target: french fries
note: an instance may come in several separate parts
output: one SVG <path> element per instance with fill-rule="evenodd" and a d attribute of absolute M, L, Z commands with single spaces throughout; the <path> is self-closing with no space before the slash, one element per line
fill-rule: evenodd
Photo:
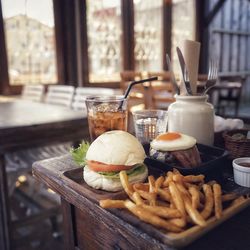
<path fill-rule="evenodd" d="M 158 188 L 157 193 L 160 197 L 162 200 L 169 202 L 171 202 L 171 195 L 169 191 L 170 190 Z"/>
<path fill-rule="evenodd" d="M 123 200 L 114 200 L 108 199 L 106 200 L 101 200 L 100 203 L 99 203 L 102 208 L 125 208 L 125 201 Z"/>
<path fill-rule="evenodd" d="M 187 175 L 189 176 L 184 176 L 183 179 L 185 182 L 197 183 L 198 182 L 203 182 L 205 177 L 204 175 L 195 175 L 197 176 L 193 175 Z"/>
<path fill-rule="evenodd" d="M 152 206 L 144 204 L 141 204 L 141 207 L 150 212 L 159 216 L 159 217 L 168 218 L 179 218 L 181 217 L 181 213 L 176 209 L 160 206 Z"/>
<path fill-rule="evenodd" d="M 141 197 L 138 192 L 134 192 L 132 195 L 132 197 L 133 201 L 137 204 L 135 205 L 140 205 L 144 204 L 144 202 L 142 198 Z"/>
<path fill-rule="evenodd" d="M 197 208 L 201 207 L 200 200 L 200 196 L 199 192 L 196 187 L 191 186 L 188 190 L 191 195 L 191 197 L 192 205 L 194 209 L 199 209 Z"/>
<path fill-rule="evenodd" d="M 155 191 L 157 194 L 159 187 L 160 189 L 164 181 L 164 177 L 162 176 L 161 176 L 157 178 L 155 182 Z"/>
<path fill-rule="evenodd" d="M 204 183 L 203 188 L 205 195 L 205 202 L 204 207 L 201 213 L 202 217 L 205 219 L 207 219 L 211 214 L 213 209 L 214 203 L 213 194 L 211 186 L 207 184 L 205 184 Z"/>
<path fill-rule="evenodd" d="M 222 201 L 221 197 L 222 195 L 221 186 L 218 184 L 213 184 L 214 201 L 215 213 L 216 218 L 219 219 L 222 215 Z"/>
<path fill-rule="evenodd" d="M 141 220 L 151 224 L 157 227 L 158 227 L 168 230 L 166 231 L 177 232 L 175 233 L 183 231 L 182 230 L 182 229 L 171 223 L 166 220 L 162 219 L 158 216 L 148 211 L 141 207 L 136 205 L 132 202 L 128 200 L 126 200 L 125 203 L 126 208 L 130 211 L 135 215 L 141 219 Z"/>
<path fill-rule="evenodd" d="M 169 181 L 170 183 L 173 179 L 173 175 L 174 176 L 173 172 L 169 171 L 167 172 L 167 176 L 164 182 L 163 183 L 163 187 L 168 187 L 169 185 Z"/>
<path fill-rule="evenodd" d="M 172 197 L 173 202 L 175 206 L 180 212 L 185 219 L 186 216 L 186 212 L 184 203 L 183 199 L 181 195 L 181 193 L 176 186 L 176 185 L 172 180 L 169 184 L 169 190 Z"/>
<path fill-rule="evenodd" d="M 185 219 L 183 218 L 176 218 L 168 220 L 170 221 L 170 222 L 178 227 L 183 228 L 185 227 L 187 223 Z"/>
<path fill-rule="evenodd" d="M 126 173 L 126 171 L 120 171 L 120 173 L 119 174 L 121 183 L 125 191 L 128 195 L 130 197 L 132 196 L 133 192 L 133 190 L 130 184 L 129 185 L 128 177 Z"/>
<path fill-rule="evenodd" d="M 222 196 L 221 199 L 222 197 L 222 202 L 231 201 L 236 199 L 237 198 L 237 194 L 233 193 L 230 193 L 222 195 Z"/>
<path fill-rule="evenodd" d="M 156 199 L 155 184 L 155 178 L 151 175 L 152 176 L 148 176 L 149 188 L 149 192 L 151 195 L 149 201 L 150 201 L 150 205 L 155 206 L 156 204 Z"/>
<path fill-rule="evenodd" d="M 105 209 L 112 208 L 127 209 L 133 214 L 141 220 L 154 226 L 162 229 L 168 232 L 179 233 L 193 225 L 197 225 L 203 227 L 207 226 L 207 221 L 214 216 L 216 219 L 220 219 L 223 215 L 223 206 L 233 206 L 243 202 L 246 198 L 233 194 L 222 194 L 222 190 L 220 185 L 214 181 L 204 183 L 205 175 L 191 175 L 183 176 L 178 170 L 174 169 L 173 172 L 169 171 L 165 176 L 161 176 L 156 179 L 152 175 L 148 177 L 148 183 L 137 183 L 132 185 L 129 183 L 127 175 L 125 171 L 120 171 L 120 179 L 125 192 L 127 193 L 129 199 L 125 200 L 113 200 L 109 199 L 100 201 L 100 206 Z"/>
<path fill-rule="evenodd" d="M 185 208 L 188 214 L 194 223 L 198 225 L 203 226 L 203 227 L 206 226 L 206 222 L 201 215 L 196 209 L 192 207 L 191 203 L 186 196 L 185 198 L 184 196 L 184 202 Z"/>

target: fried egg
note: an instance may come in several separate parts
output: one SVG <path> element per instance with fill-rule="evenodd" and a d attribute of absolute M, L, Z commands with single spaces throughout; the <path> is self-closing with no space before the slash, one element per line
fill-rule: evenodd
<path fill-rule="evenodd" d="M 151 143 L 151 148 L 162 151 L 170 151 L 183 150 L 191 148 L 196 144 L 196 139 L 190 136 L 183 134 L 175 132 L 167 132 L 169 133 L 164 133 L 157 136 Z"/>

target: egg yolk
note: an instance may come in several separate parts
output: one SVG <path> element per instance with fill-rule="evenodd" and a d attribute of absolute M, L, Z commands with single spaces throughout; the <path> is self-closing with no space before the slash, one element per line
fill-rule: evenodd
<path fill-rule="evenodd" d="M 160 134 L 162 135 L 157 136 L 156 140 L 170 141 L 175 140 L 181 138 L 181 135 L 178 133 L 163 133 L 165 134 Z"/>

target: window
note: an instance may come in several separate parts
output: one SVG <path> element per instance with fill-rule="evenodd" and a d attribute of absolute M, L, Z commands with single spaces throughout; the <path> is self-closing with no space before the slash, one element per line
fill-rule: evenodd
<path fill-rule="evenodd" d="M 177 70 L 179 69 L 179 63 L 176 51 L 176 46 L 180 46 L 182 41 L 186 39 L 193 40 L 195 39 L 195 1 L 193 0 L 173 0 L 172 3 L 173 3 L 172 12 L 172 55 L 173 67 L 176 71 Z"/>
<path fill-rule="evenodd" d="M 52 0 L 1 0 L 2 6 L 5 29 L 5 33 L 8 61 L 8 66 L 10 85 L 52 83 L 56 83 L 57 81 L 56 61 L 54 28 L 53 5 Z"/>
<path fill-rule="evenodd" d="M 163 28 L 162 24 L 163 16 L 163 0 L 134 0 L 134 16 L 135 22 L 134 26 L 135 44 L 134 55 L 135 53 L 135 69 L 138 71 L 161 71 L 163 68 L 162 62 L 163 46 Z"/>
<path fill-rule="evenodd" d="M 89 71 L 89 82 L 112 82 L 120 80 L 121 62 L 121 4 L 120 0 L 97 0 L 93 1 L 89 0 L 87 2 L 87 15 L 88 43 Z"/>

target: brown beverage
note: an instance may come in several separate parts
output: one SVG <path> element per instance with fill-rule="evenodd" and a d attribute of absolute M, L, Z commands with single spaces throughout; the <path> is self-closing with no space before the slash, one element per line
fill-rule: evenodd
<path fill-rule="evenodd" d="M 120 111 L 122 112 L 97 112 L 93 115 L 89 114 L 88 117 L 89 131 L 92 142 L 94 140 L 100 135 L 107 131 L 116 130 L 122 130 L 126 131 L 127 129 L 127 115 L 125 111 Z"/>
<path fill-rule="evenodd" d="M 89 97 L 86 101 L 88 112 L 88 120 L 89 130 L 91 141 L 95 140 L 97 137 L 107 131 L 116 130 L 122 130 L 127 131 L 127 120 L 126 99 L 121 107 L 121 98 L 115 97 Z"/>

